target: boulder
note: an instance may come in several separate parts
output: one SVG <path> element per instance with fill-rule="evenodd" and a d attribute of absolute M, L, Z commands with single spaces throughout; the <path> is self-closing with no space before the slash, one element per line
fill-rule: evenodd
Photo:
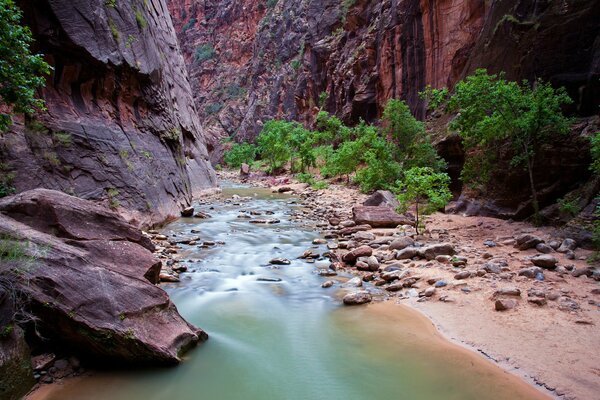
<path fill-rule="evenodd" d="M 541 254 L 531 258 L 531 261 L 535 266 L 540 267 L 546 269 L 555 269 L 558 262 L 558 261 L 554 256 L 547 254 Z"/>
<path fill-rule="evenodd" d="M 166 293 L 156 285 L 160 271 L 160 262 L 152 255 L 153 246 L 138 229 L 130 225 L 111 210 L 87 201 L 56 191 L 37 189 L 0 200 L 0 236 L 14 237 L 28 242 L 27 252 L 36 259 L 35 265 L 27 271 L 27 284 L 20 288 L 30 297 L 32 311 L 39 320 L 39 327 L 45 337 L 74 351 L 95 359 L 143 364 L 171 364 L 179 362 L 181 353 L 199 341 L 207 338 L 206 333 L 186 322 L 180 315 Z"/>
<path fill-rule="evenodd" d="M 181 216 L 184 217 L 192 217 L 194 213 L 194 207 L 185 207 L 181 212 Z"/>
<path fill-rule="evenodd" d="M 385 206 L 390 207 L 394 209 L 398 208 L 400 205 L 395 195 L 391 192 L 387 190 L 377 190 L 363 202 L 363 206 Z"/>
<path fill-rule="evenodd" d="M 248 164 L 244 163 L 242 163 L 240 169 L 240 176 L 243 177 L 248 177 L 250 174 L 250 167 Z"/>
<path fill-rule="evenodd" d="M 429 260 L 434 260 L 437 256 L 442 255 L 449 255 L 451 256 L 455 254 L 454 247 L 450 244 L 445 243 L 441 244 L 435 244 L 431 245 L 418 249 L 418 255 Z"/>
<path fill-rule="evenodd" d="M 341 259 L 345 262 L 351 263 L 355 262 L 357 258 L 362 257 L 367 257 L 372 255 L 372 248 L 368 246 L 361 246 L 345 254 Z"/>
<path fill-rule="evenodd" d="M 419 253 L 418 249 L 413 247 L 408 247 L 396 252 L 395 257 L 397 260 L 410 259 L 416 257 Z"/>
<path fill-rule="evenodd" d="M 372 301 L 372 297 L 370 293 L 366 291 L 358 291 L 360 292 L 349 293 L 343 297 L 343 303 L 346 305 L 359 305 L 368 303 Z"/>
<path fill-rule="evenodd" d="M 567 253 L 568 251 L 572 251 L 576 249 L 577 248 L 577 244 L 575 240 L 569 238 L 565 238 L 567 239 L 564 239 L 560 246 L 556 251 L 560 253 Z"/>
<path fill-rule="evenodd" d="M 353 234 L 357 232 L 371 230 L 373 226 L 366 224 L 365 225 L 361 225 L 346 227 L 339 230 L 339 234 L 343 236 L 347 236 Z"/>
<path fill-rule="evenodd" d="M 517 305 L 517 301 L 512 299 L 499 299 L 495 301 L 495 310 L 498 311 L 504 311 L 512 309 L 516 307 Z"/>
<path fill-rule="evenodd" d="M 389 250 L 401 250 L 407 247 L 412 246 L 414 245 L 414 241 L 411 237 L 405 236 L 406 237 L 401 237 L 393 240 L 390 244 Z"/>
<path fill-rule="evenodd" d="M 30 360 L 30 350 L 25 340 L 23 331 L 16 325 L 11 323 L 0 327 L 4 332 L 0 340 L 0 398 L 9 400 L 22 398 L 31 388 L 35 383 L 33 376 L 32 366 Z"/>
<path fill-rule="evenodd" d="M 359 225 L 367 224 L 375 228 L 394 228 L 399 225 L 414 225 L 414 221 L 407 217 L 396 213 L 393 208 L 385 206 L 357 206 L 353 208 L 353 220 Z"/>
<path fill-rule="evenodd" d="M 531 248 L 535 248 L 538 244 L 543 242 L 544 241 L 540 238 L 534 235 L 530 234 L 523 234 L 516 237 L 516 242 L 515 247 L 516 247 L 520 250 L 526 250 Z"/>

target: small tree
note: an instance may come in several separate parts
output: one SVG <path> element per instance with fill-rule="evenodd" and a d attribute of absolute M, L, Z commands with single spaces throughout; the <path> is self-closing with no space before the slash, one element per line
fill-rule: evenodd
<path fill-rule="evenodd" d="M 509 142 L 512 146 L 514 155 L 511 161 L 511 167 L 524 165 L 528 173 L 534 216 L 537 220 L 539 209 L 538 195 L 534 179 L 534 167 L 536 154 L 541 145 L 550 141 L 554 133 L 564 134 L 568 131 L 570 122 L 561 112 L 561 106 L 573 102 L 562 88 L 555 90 L 549 83 L 538 80 L 531 84 L 526 81 L 520 83 L 508 81 L 502 75 L 489 75 L 485 69 L 478 69 L 475 74 L 458 83 L 448 105 L 448 110 L 459 112 L 450 127 L 457 130 L 461 136 L 466 149 L 480 149 L 480 155 L 496 154 L 494 150 L 500 142 Z M 474 170 L 472 160 L 467 159 L 464 171 Z"/>
<path fill-rule="evenodd" d="M 404 180 L 398 183 L 398 189 L 400 193 L 397 196 L 400 203 L 400 211 L 405 212 L 411 205 L 415 205 L 416 231 L 418 235 L 422 222 L 422 216 L 430 214 L 444 207 L 452 197 L 449 189 L 450 177 L 445 173 L 434 172 L 433 168 L 425 167 L 414 167 L 405 172 Z"/>
<path fill-rule="evenodd" d="M 315 166 L 316 160 L 316 156 L 313 147 L 313 134 L 298 123 L 292 123 L 293 128 L 290 133 L 290 141 L 292 162 L 291 164 L 292 172 L 294 172 L 295 168 L 294 162 L 296 157 L 300 160 L 300 171 L 304 173 L 307 167 Z"/>
<path fill-rule="evenodd" d="M 266 123 L 263 128 L 257 139 L 260 153 L 263 159 L 267 160 L 269 167 L 269 172 L 272 173 L 281 168 L 289 160 L 291 155 L 290 140 L 290 135 L 293 128 L 292 124 L 288 122 L 280 120 L 271 120 Z"/>
<path fill-rule="evenodd" d="M 236 143 L 232 145 L 231 149 L 225 152 L 223 158 L 225 162 L 229 167 L 234 168 L 238 168 L 244 163 L 249 164 L 253 162 L 256 157 L 257 149 L 255 145 L 244 143 L 240 144 Z"/>
<path fill-rule="evenodd" d="M 51 68 L 43 59 L 42 55 L 32 55 L 29 47 L 33 41 L 31 31 L 19 24 L 22 16 L 21 11 L 17 8 L 12 0 L 0 0 L 0 103 L 10 106 L 15 113 L 31 114 L 37 109 L 43 109 L 45 103 L 40 99 L 36 98 L 36 90 L 45 85 L 45 79 L 41 76 L 49 74 Z M 0 114 L 0 130 L 6 130 L 11 123 L 11 116 L 7 114 Z"/>

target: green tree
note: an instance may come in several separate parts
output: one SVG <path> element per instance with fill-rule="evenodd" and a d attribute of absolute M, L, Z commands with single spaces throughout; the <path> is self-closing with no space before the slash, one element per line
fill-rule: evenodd
<path fill-rule="evenodd" d="M 33 40 L 31 32 L 28 27 L 20 26 L 21 13 L 12 0 L 0 0 L 0 103 L 9 106 L 14 113 L 32 114 L 35 110 L 44 108 L 44 102 L 36 97 L 36 90 L 46 84 L 43 75 L 49 74 L 51 68 L 43 59 L 42 55 L 36 54 L 31 54 L 30 47 Z M 10 114 L 0 114 L 0 130 L 5 130 L 12 123 Z"/>
<path fill-rule="evenodd" d="M 290 158 L 291 154 L 291 149 L 289 144 L 291 132 L 295 127 L 289 122 L 278 120 L 269 120 L 264 126 L 257 139 L 259 151 L 263 159 L 267 160 L 269 167 L 269 172 L 273 173 L 284 166 Z"/>
<path fill-rule="evenodd" d="M 426 167 L 415 167 L 405 172 L 404 179 L 398 183 L 398 189 L 399 193 L 397 197 L 400 203 L 400 211 L 405 213 L 411 205 L 415 205 L 416 225 L 416 230 L 418 235 L 422 224 L 422 216 L 430 214 L 444 207 L 452 197 L 449 189 L 450 177 L 445 173 L 435 172 L 432 168 Z"/>
<path fill-rule="evenodd" d="M 590 165 L 590 169 L 594 174 L 600 175 L 600 132 L 596 132 L 590 139 L 591 143 L 591 148 L 592 164 Z"/>
<path fill-rule="evenodd" d="M 534 179 L 534 167 L 536 154 L 541 145 L 550 141 L 554 133 L 564 134 L 568 132 L 570 120 L 561 113 L 561 106 L 572 102 L 563 88 L 555 89 L 548 83 L 538 80 L 531 84 L 525 80 L 521 83 L 506 80 L 503 75 L 489 75 L 485 69 L 478 69 L 475 74 L 458 83 L 448 105 L 448 110 L 458 112 L 450 127 L 458 131 L 467 150 L 479 149 L 479 154 L 484 157 L 489 154 L 493 155 L 499 143 L 508 142 L 512 145 L 514 155 L 511 161 L 511 167 L 524 166 L 528 173 L 534 217 L 538 218 L 539 207 L 538 196 Z M 474 170 L 474 162 L 478 158 L 466 159 L 465 171 Z"/>
<path fill-rule="evenodd" d="M 315 166 L 316 160 L 315 152 L 313 146 L 314 142 L 313 138 L 313 134 L 298 123 L 292 123 L 289 140 L 289 144 L 291 147 L 291 154 L 292 160 L 291 164 L 292 172 L 295 172 L 295 160 L 297 157 L 300 161 L 300 171 L 304 172 L 308 167 Z"/>
<path fill-rule="evenodd" d="M 446 164 L 439 156 L 432 145 L 429 137 L 426 132 L 424 123 L 416 119 L 412 114 L 408 106 L 404 101 L 396 99 L 390 99 L 386 105 L 382 117 L 383 131 L 384 135 L 392 141 L 396 146 L 394 153 L 396 161 L 400 163 L 404 169 L 408 170 L 413 167 L 419 167 L 428 166 L 433 168 L 437 171 L 441 171 L 446 168 Z"/>
<path fill-rule="evenodd" d="M 250 164 L 256 159 L 257 149 L 255 145 L 244 143 L 240 144 L 236 143 L 232 145 L 231 149 L 224 153 L 224 160 L 227 165 L 232 168 L 239 168 L 243 163 Z"/>

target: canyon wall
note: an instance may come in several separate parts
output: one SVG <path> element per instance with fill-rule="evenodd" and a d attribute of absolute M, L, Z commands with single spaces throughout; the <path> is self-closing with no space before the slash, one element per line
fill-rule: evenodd
<path fill-rule="evenodd" d="M 35 38 L 34 51 L 44 54 L 54 70 L 41 94 L 48 109 L 24 120 L 16 120 L 10 132 L 4 134 L 0 141 L 0 160 L 4 173 L 15 174 L 14 185 L 18 192 L 39 187 L 57 189 L 85 199 L 102 200 L 138 225 L 151 225 L 179 215 L 179 210 L 190 202 L 192 197 L 216 185 L 216 178 L 209 162 L 205 141 L 192 96 L 187 73 L 165 0 L 41 0 L 36 2 L 16 1 L 24 12 L 24 23 L 30 27 Z"/>
<path fill-rule="evenodd" d="M 600 3 L 592 0 L 551 1 L 417 0 L 294 0 L 282 1 L 212 0 L 169 0 L 169 6 L 191 77 L 195 100 L 214 147 L 219 147 L 219 138 L 230 137 L 238 141 L 253 140 L 266 120 L 276 117 L 297 119 L 310 124 L 320 105 L 320 93 L 327 92 L 324 108 L 350 124 L 362 119 L 372 121 L 378 118 L 386 101 L 392 98 L 403 98 L 418 117 L 425 117 L 425 108 L 417 93 L 427 85 L 435 87 L 450 86 L 477 68 L 485 67 L 495 72 L 504 70 L 511 79 L 534 79 L 540 77 L 565 86 L 576 101 L 576 110 L 582 115 L 596 114 L 600 103 L 600 41 L 599 37 Z M 218 161 L 218 150 L 212 160 Z"/>

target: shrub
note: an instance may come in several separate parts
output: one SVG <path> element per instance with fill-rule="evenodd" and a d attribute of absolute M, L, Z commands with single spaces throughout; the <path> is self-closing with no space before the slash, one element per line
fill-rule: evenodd
<path fill-rule="evenodd" d="M 312 184 L 316 181 L 315 180 L 312 174 L 308 173 L 300 173 L 296 175 L 296 178 L 299 182 L 304 183 Z"/>
<path fill-rule="evenodd" d="M 428 167 L 415 167 L 405 172 L 404 179 L 398 183 L 398 189 L 399 193 L 397 197 L 400 203 L 400 211 L 405 212 L 411 205 L 415 205 L 416 225 L 417 235 L 422 225 L 422 216 L 430 214 L 444 207 L 452 197 L 449 189 L 450 177 L 445 173 L 439 173 Z"/>
<path fill-rule="evenodd" d="M 600 132 L 596 132 L 590 139 L 591 143 L 591 149 L 592 163 L 590 166 L 590 170 L 595 174 L 600 175 Z"/>
<path fill-rule="evenodd" d="M 257 153 L 257 149 L 255 145 L 243 143 L 244 144 L 237 144 L 237 143 L 232 146 L 230 150 L 226 151 L 224 155 L 224 161 L 229 167 L 234 168 L 239 168 L 243 163 L 250 164 L 254 161 Z"/>
<path fill-rule="evenodd" d="M 188 30 L 195 26 L 196 22 L 197 22 L 196 18 L 191 18 L 182 28 L 182 32 L 184 33 Z"/>
<path fill-rule="evenodd" d="M 136 8 L 134 8 L 136 22 L 139 28 L 141 29 L 145 29 L 147 26 L 148 25 L 146 20 L 144 16 L 140 10 Z"/>
<path fill-rule="evenodd" d="M 204 44 L 197 47 L 195 53 L 194 59 L 197 64 L 201 64 L 206 61 L 212 59 L 216 54 L 214 47 L 210 44 Z"/>
<path fill-rule="evenodd" d="M 14 172 L 11 172 L 8 165 L 4 163 L 0 163 L 0 198 L 15 193 L 15 188 L 13 184 L 14 182 L 15 176 Z"/>

